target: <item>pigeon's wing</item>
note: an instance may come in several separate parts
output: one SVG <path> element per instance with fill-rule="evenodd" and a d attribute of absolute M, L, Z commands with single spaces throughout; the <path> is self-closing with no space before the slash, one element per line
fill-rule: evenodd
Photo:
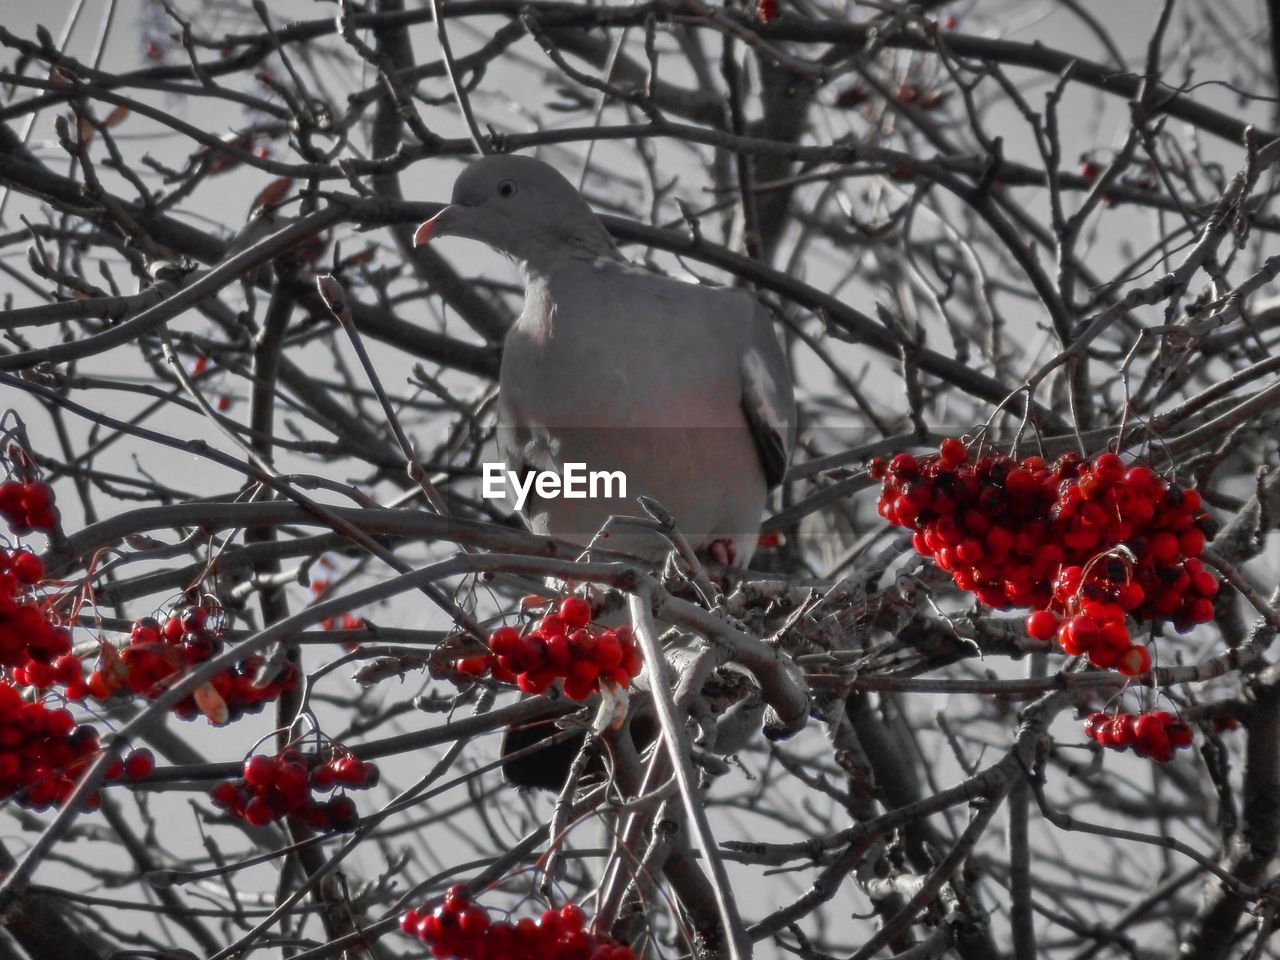
<path fill-rule="evenodd" d="M 743 389 L 742 406 L 759 452 L 769 486 L 777 486 L 784 477 L 795 437 L 797 418 L 792 376 L 774 330 L 771 315 L 759 302 L 752 299 L 753 312 L 743 344 L 741 367 Z"/>

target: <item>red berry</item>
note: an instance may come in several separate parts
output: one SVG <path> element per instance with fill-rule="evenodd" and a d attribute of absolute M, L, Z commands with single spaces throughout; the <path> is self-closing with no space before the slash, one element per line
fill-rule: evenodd
<path fill-rule="evenodd" d="M 1168 735 L 1171 746 L 1175 748 L 1185 748 L 1190 747 L 1193 741 L 1193 735 L 1191 729 L 1181 722 L 1176 720 L 1166 727 L 1166 734 Z"/>
<path fill-rule="evenodd" d="M 359 817 L 354 801 L 345 796 L 337 796 L 330 799 L 325 806 L 326 811 L 331 828 L 339 832 L 349 832 L 356 829 L 359 825 Z"/>
<path fill-rule="evenodd" d="M 564 634 L 569 632 L 566 622 L 561 617 L 556 614 L 547 614 L 540 621 L 535 632 L 545 638 L 558 634 Z"/>
<path fill-rule="evenodd" d="M 23 485 L 22 504 L 29 513 L 35 513 L 44 510 L 49 507 L 53 499 L 53 493 L 50 485 L 37 481 L 31 481 Z"/>
<path fill-rule="evenodd" d="M 956 557 L 965 563 L 976 564 L 982 560 L 985 554 L 985 550 L 982 541 L 973 536 L 963 541 L 955 550 Z"/>
<path fill-rule="evenodd" d="M 33 553 L 26 551 L 22 551 L 13 556 L 11 562 L 11 570 L 19 582 L 29 586 L 37 584 L 45 578 L 45 567 L 40 557 Z"/>
<path fill-rule="evenodd" d="M 1122 460 L 1116 453 L 1106 452 L 1098 455 L 1094 460 L 1093 467 L 1096 474 L 1111 483 L 1118 481 L 1125 476 L 1125 468 Z"/>
<path fill-rule="evenodd" d="M 546 657 L 552 667 L 562 671 L 568 666 L 572 658 L 572 653 L 569 638 L 562 633 L 548 638 L 544 646 Z"/>
<path fill-rule="evenodd" d="M 1135 732 L 1138 744 L 1144 753 L 1152 757 L 1159 757 L 1169 751 L 1170 746 L 1165 721 L 1161 718 L 1169 715 L 1161 713 L 1148 713 L 1138 718 L 1135 725 Z"/>
<path fill-rule="evenodd" d="M 208 615 L 205 609 L 200 606 L 191 606 L 182 611 L 180 621 L 183 631 L 187 633 L 200 633 L 206 626 Z"/>
<path fill-rule="evenodd" d="M 130 779 L 135 780 L 145 779 L 153 772 L 155 765 L 154 755 L 148 748 L 140 748 L 130 752 L 124 761 L 124 775 Z"/>
<path fill-rule="evenodd" d="M 444 926 L 438 911 L 422 917 L 419 922 L 417 933 L 419 939 L 426 943 L 432 943 L 441 937 L 444 931 Z M 448 956 L 447 950 L 438 951 L 433 948 L 433 955 Z"/>
<path fill-rule="evenodd" d="M 543 669 L 535 671 L 524 672 L 519 675 L 517 685 L 521 691 L 533 695 L 544 693 L 555 679 L 557 675 L 553 669 Z"/>
<path fill-rule="evenodd" d="M 358 758 L 352 755 L 347 755 L 338 762 L 335 768 L 335 772 L 338 780 L 351 785 L 362 784 L 365 778 L 364 766 Z"/>
<path fill-rule="evenodd" d="M 1163 566 L 1170 566 L 1177 561 L 1179 550 L 1179 540 L 1174 534 L 1167 532 L 1161 532 L 1152 537 L 1148 547 L 1148 553 L 1157 564 Z"/>
<path fill-rule="evenodd" d="M 1206 570 L 1202 569 L 1191 575 L 1190 585 L 1194 592 L 1205 598 L 1213 598 L 1219 590 L 1219 583 L 1212 573 Z"/>
<path fill-rule="evenodd" d="M 624 654 L 616 635 L 611 631 L 605 631 L 597 637 L 592 657 L 599 666 L 601 672 L 610 672 L 621 666 Z"/>
<path fill-rule="evenodd" d="M 309 827 L 318 832 L 325 832 L 330 830 L 333 826 L 328 809 L 307 799 L 292 815 L 299 818 Z"/>
<path fill-rule="evenodd" d="M 1002 526 L 993 526 L 986 533 L 986 543 L 992 553 L 1001 556 L 1007 554 L 1013 547 L 1016 541 L 1014 535 Z"/>
<path fill-rule="evenodd" d="M 1112 621 L 1103 624 L 1099 630 L 1098 643 L 1115 649 L 1118 653 L 1129 647 L 1132 641 L 1131 635 L 1123 622 Z"/>
<path fill-rule="evenodd" d="M 1154 604 L 1155 612 L 1161 616 L 1169 617 L 1174 615 L 1182 606 L 1182 594 L 1172 589 L 1163 589 L 1155 598 Z"/>
<path fill-rule="evenodd" d="M 1109 722 L 1110 718 L 1105 712 L 1099 711 L 1095 711 L 1088 716 L 1086 720 L 1083 728 L 1086 735 L 1095 740 L 1099 740 L 1104 726 Z"/>
<path fill-rule="evenodd" d="M 111 695 L 112 691 L 109 685 L 105 674 L 102 671 L 96 670 L 91 672 L 86 682 L 87 689 L 91 696 L 99 700 L 107 700 Z"/>
<path fill-rule="evenodd" d="M 46 712 L 44 719 L 44 728 L 49 735 L 59 738 L 69 737 L 77 725 L 71 713 L 63 708 Z"/>
<path fill-rule="evenodd" d="M 1115 667 L 1118 672 L 1127 676 L 1138 676 L 1146 673 L 1151 669 L 1152 659 L 1147 647 L 1135 644 L 1127 648 L 1118 658 Z"/>
<path fill-rule="evenodd" d="M 254 795 L 245 806 L 244 815 L 245 821 L 254 826 L 264 826 L 276 820 L 276 811 L 270 802 L 261 795 Z"/>
<path fill-rule="evenodd" d="M 272 758 L 262 754 L 255 754 L 246 761 L 244 767 L 244 778 L 251 786 L 261 789 L 271 786 L 275 778 L 276 772 L 276 764 Z"/>
<path fill-rule="evenodd" d="M 1092 665 L 1100 669 L 1109 669 L 1114 668 L 1122 650 L 1114 646 L 1098 643 L 1088 651 L 1089 660 Z"/>
<path fill-rule="evenodd" d="M 307 791 L 308 779 L 308 771 L 302 763 L 291 762 L 282 764 L 276 771 L 273 780 L 273 786 L 286 797 L 301 800 Z"/>
<path fill-rule="evenodd" d="M 1099 632 L 1096 622 L 1090 618 L 1082 615 L 1075 615 L 1066 625 L 1064 629 L 1064 636 L 1069 639 L 1072 646 L 1079 651 L 1087 651 L 1098 640 Z"/>
<path fill-rule="evenodd" d="M 597 686 L 597 678 L 586 679 L 571 676 L 566 678 L 563 684 L 563 689 L 566 697 L 576 702 L 580 702 L 586 699 L 594 692 Z"/>
<path fill-rule="evenodd" d="M 495 654 L 509 656 L 521 649 L 522 639 L 518 630 L 510 626 L 502 626 L 493 631 L 489 638 L 489 647 Z"/>
<path fill-rule="evenodd" d="M 1078 566 L 1064 567 L 1054 582 L 1054 596 L 1064 601 L 1076 595 L 1083 579 L 1083 569 Z"/>
<path fill-rule="evenodd" d="M 445 911 L 457 914 L 467 905 L 471 903 L 471 894 L 465 883 L 455 883 L 446 890 L 443 904 Z"/>
<path fill-rule="evenodd" d="M 459 659 L 455 665 L 458 672 L 472 676 L 482 677 L 487 673 L 491 661 L 489 656 L 482 655 Z"/>
<path fill-rule="evenodd" d="M 1188 618 L 1194 624 L 1211 622 L 1214 618 L 1214 611 L 1212 602 L 1208 599 L 1204 598 L 1199 598 L 1191 602 Z"/>
<path fill-rule="evenodd" d="M 1118 587 L 1116 594 L 1116 602 L 1124 611 L 1131 611 L 1140 606 L 1145 598 L 1145 594 L 1141 586 L 1132 580 Z"/>
<path fill-rule="evenodd" d="M 890 474 L 898 477 L 910 477 L 915 476 L 918 470 L 918 465 L 916 460 L 911 454 L 901 453 L 894 456 L 889 463 L 889 470 Z"/>
<path fill-rule="evenodd" d="M 1202 555 L 1206 542 L 1205 534 L 1194 526 L 1180 533 L 1178 539 L 1179 547 L 1183 556 L 1197 558 Z"/>
<path fill-rule="evenodd" d="M 130 636 L 130 642 L 136 645 L 143 645 L 156 643 L 160 641 L 163 635 L 153 618 L 142 618 L 133 624 Z"/>
<path fill-rule="evenodd" d="M 469 905 L 458 912 L 458 925 L 462 935 L 473 938 L 483 934 L 489 923 L 488 916 L 484 910 L 474 905 Z"/>
<path fill-rule="evenodd" d="M 0 510 L 8 514 L 16 513 L 20 510 L 25 488 L 24 484 L 15 480 L 8 480 L 0 485 Z"/>
<path fill-rule="evenodd" d="M 25 682 L 30 685 L 42 690 L 46 689 L 52 685 L 55 679 L 55 671 L 49 664 L 37 661 L 31 661 L 26 665 L 25 674 Z M 15 670 L 15 680 L 18 673 L 19 668 Z"/>
<path fill-rule="evenodd" d="M 949 438 L 940 443 L 940 459 L 943 465 L 951 469 L 957 467 L 967 459 L 967 450 L 963 442 L 955 438 Z"/>
<path fill-rule="evenodd" d="M 1125 735 L 1124 724 L 1122 719 L 1123 715 L 1119 715 L 1109 719 L 1103 724 L 1099 734 L 1098 740 L 1103 746 L 1115 749 L 1121 749 L 1125 744 L 1124 739 Z"/>
<path fill-rule="evenodd" d="M 1113 722 L 1113 736 L 1117 743 L 1116 745 L 1122 748 L 1128 747 L 1136 742 L 1136 718 L 1133 714 L 1123 713 L 1117 716 Z"/>
<path fill-rule="evenodd" d="M 216 805 L 225 809 L 234 809 L 240 797 L 240 792 L 234 781 L 227 780 L 218 783 L 210 790 L 210 797 Z"/>
<path fill-rule="evenodd" d="M 1059 627 L 1058 618 L 1048 610 L 1036 610 L 1029 615 L 1026 621 L 1027 632 L 1032 638 L 1042 641 L 1049 641 L 1057 634 Z"/>
<path fill-rule="evenodd" d="M 574 596 L 564 598 L 559 607 L 559 615 L 569 629 L 575 629 L 583 627 L 591 620 L 591 606 L 585 599 Z"/>

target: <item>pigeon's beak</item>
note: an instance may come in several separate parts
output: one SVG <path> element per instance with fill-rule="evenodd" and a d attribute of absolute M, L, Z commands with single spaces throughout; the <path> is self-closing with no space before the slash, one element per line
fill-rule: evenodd
<path fill-rule="evenodd" d="M 449 234 L 457 218 L 459 210 L 456 206 L 449 205 L 445 207 L 433 217 L 419 225 L 414 234 L 413 241 L 415 247 L 425 245 L 433 238 Z"/>

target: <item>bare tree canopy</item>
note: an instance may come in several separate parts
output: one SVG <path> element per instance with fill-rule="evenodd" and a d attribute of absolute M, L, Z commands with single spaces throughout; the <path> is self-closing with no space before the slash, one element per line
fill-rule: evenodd
<path fill-rule="evenodd" d="M 630 5 L 516 0 L 10 0 L 0 20 L 0 459 L 0 960 L 419 958 L 540 960 L 1274 957 L 1280 832 L 1280 469 L 1280 214 L 1280 3 L 1157 0 L 636 2 Z M 570 485 L 567 426 L 538 418 L 560 409 L 665 482 L 623 495 L 604 529 L 576 530 L 535 506 Z M 459 224 L 460 210 L 526 189 L 540 177 L 516 237 Z M 734 499 L 749 528 L 718 539 L 684 522 L 696 506 Z M 582 260 L 575 288 L 525 250 L 550 242 Z M 707 423 L 665 423 L 687 392 L 727 408 Z M 491 485 L 534 491 L 527 525 Z M 735 446 L 688 430 L 749 429 L 751 447 Z"/>

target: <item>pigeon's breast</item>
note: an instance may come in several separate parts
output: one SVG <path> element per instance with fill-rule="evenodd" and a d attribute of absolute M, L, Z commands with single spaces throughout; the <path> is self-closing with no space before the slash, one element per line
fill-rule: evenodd
<path fill-rule="evenodd" d="M 524 313 L 507 338 L 501 381 L 503 430 L 518 445 L 538 444 L 555 464 L 584 463 L 588 470 L 621 471 L 627 478 L 626 496 L 606 501 L 542 501 L 532 505 L 531 519 L 536 529 L 575 540 L 588 539 L 610 514 L 637 514 L 635 496 L 643 494 L 663 502 L 696 546 L 729 535 L 748 553 L 767 493 L 758 456 L 742 406 L 740 329 L 730 309 L 739 301 L 731 295 L 631 269 L 602 268 L 584 263 L 581 269 L 563 271 L 541 290 L 531 284 Z M 727 485 L 716 478 L 735 478 Z"/>
<path fill-rule="evenodd" d="M 741 375 L 735 339 L 740 333 L 723 309 L 721 293 L 617 264 L 587 265 L 563 270 L 551 281 L 529 286 L 525 310 L 507 339 L 502 386 L 509 405 L 540 423 L 624 427 L 696 426 L 725 427 L 743 422 L 738 403 L 726 404 L 724 398 L 741 394 Z"/>

